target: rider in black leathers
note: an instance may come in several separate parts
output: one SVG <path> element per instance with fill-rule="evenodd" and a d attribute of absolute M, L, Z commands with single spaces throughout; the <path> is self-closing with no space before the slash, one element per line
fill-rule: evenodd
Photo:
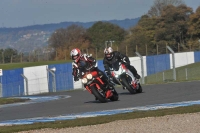
<path fill-rule="evenodd" d="M 130 61 L 128 57 L 125 55 L 117 51 L 112 51 L 114 50 L 110 47 L 106 48 L 105 47 L 104 53 L 105 55 L 103 61 L 104 66 L 105 70 L 105 72 L 110 79 L 112 79 L 110 71 L 110 68 L 112 68 L 112 64 L 113 62 L 118 60 L 120 62 L 124 64 L 125 64 L 126 67 L 132 72 L 135 77 L 135 78 L 140 79 L 140 75 L 137 72 L 137 71 L 134 66 L 130 65 Z"/>
<path fill-rule="evenodd" d="M 103 76 L 101 78 L 102 80 L 105 84 L 105 88 L 108 89 L 112 89 L 112 87 L 108 79 L 108 78 L 105 73 L 96 67 L 96 60 L 92 57 L 86 54 L 81 54 L 81 53 L 80 49 L 76 48 L 74 48 L 70 53 L 70 55 L 73 61 L 73 70 L 72 74 L 74 77 L 74 81 L 78 81 L 81 75 L 83 69 L 91 68 L 92 69 L 98 72 L 99 76 Z M 84 68 L 81 68 L 81 63 L 87 63 L 84 66 Z"/>

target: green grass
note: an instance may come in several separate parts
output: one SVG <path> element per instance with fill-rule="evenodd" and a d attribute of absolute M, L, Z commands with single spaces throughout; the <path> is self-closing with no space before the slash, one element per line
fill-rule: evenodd
<path fill-rule="evenodd" d="M 196 63 L 195 63 L 180 67 L 179 67 L 175 69 L 176 71 L 176 80 L 173 79 L 173 71 L 172 69 L 161 72 L 147 76 L 145 78 L 145 83 L 148 84 L 157 84 L 171 82 L 176 82 L 189 81 L 200 80 L 200 62 Z M 163 77 L 164 75 L 164 79 Z"/>
<path fill-rule="evenodd" d="M 180 107 L 168 109 L 162 109 L 151 111 L 138 111 L 129 113 L 119 114 L 108 116 L 103 116 L 87 118 L 81 118 L 73 120 L 68 120 L 52 122 L 40 123 L 31 124 L 27 125 L 20 125 L 6 126 L 0 127 L 0 132 L 3 133 L 8 133 L 15 132 L 32 130 L 36 129 L 49 128 L 61 128 L 74 127 L 81 126 L 94 125 L 106 123 L 118 120 L 124 120 L 141 118 L 150 117 L 156 117 L 168 115 L 179 114 L 191 113 L 200 112 L 200 105 L 192 105 L 194 106 Z"/>
<path fill-rule="evenodd" d="M 62 60 L 60 61 L 47 61 L 35 62 L 31 62 L 17 63 L 12 63 L 0 64 L 0 69 L 7 70 L 21 68 L 28 67 L 39 66 L 43 65 L 58 64 L 73 62 L 70 60 Z"/>
<path fill-rule="evenodd" d="M 26 99 L 12 98 L 0 98 L 0 105 L 6 104 L 10 104 L 14 103 L 23 102 L 29 101 L 31 99 Z"/>

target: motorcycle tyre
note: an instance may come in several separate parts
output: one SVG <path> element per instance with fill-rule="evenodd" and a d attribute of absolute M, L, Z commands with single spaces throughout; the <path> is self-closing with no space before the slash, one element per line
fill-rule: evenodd
<path fill-rule="evenodd" d="M 92 93 L 101 103 L 106 103 L 107 101 L 106 97 L 102 96 L 99 92 L 95 86 L 91 86 L 90 89 L 91 87 Z"/>
<path fill-rule="evenodd" d="M 142 91 L 142 87 L 139 82 L 138 86 L 139 84 L 139 88 L 137 89 L 137 93 L 142 93 L 143 89 Z"/>
<path fill-rule="evenodd" d="M 110 99 L 112 101 L 118 101 L 119 97 L 117 92 L 114 88 L 113 95 Z"/>
<path fill-rule="evenodd" d="M 127 90 L 132 94 L 136 94 L 137 93 L 136 90 L 133 89 L 128 82 L 127 77 L 126 78 L 124 77 L 120 79 L 123 81 L 121 81 L 124 87 L 126 87 Z"/>

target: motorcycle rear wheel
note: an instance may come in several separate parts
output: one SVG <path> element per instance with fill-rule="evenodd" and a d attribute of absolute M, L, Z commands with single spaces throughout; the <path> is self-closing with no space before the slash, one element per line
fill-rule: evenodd
<path fill-rule="evenodd" d="M 102 103 L 106 103 L 107 101 L 106 97 L 101 94 L 100 93 L 96 87 L 95 86 L 91 86 L 92 94 Z"/>
<path fill-rule="evenodd" d="M 143 91 L 141 86 L 139 82 L 138 86 L 139 84 L 139 88 L 137 89 L 137 93 L 142 93 L 142 91 Z"/>

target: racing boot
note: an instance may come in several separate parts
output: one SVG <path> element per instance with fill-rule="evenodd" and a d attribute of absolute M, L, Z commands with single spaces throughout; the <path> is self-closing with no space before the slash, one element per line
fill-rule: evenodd
<path fill-rule="evenodd" d="M 107 100 L 108 99 L 113 96 L 114 88 L 112 84 L 108 81 L 106 83 L 104 82 L 105 83 L 106 93 L 105 92 L 106 95 Z"/>
<path fill-rule="evenodd" d="M 107 76 L 102 76 L 102 78 L 101 78 L 104 83 L 104 88 L 106 88 L 106 90 L 112 90 L 113 89 L 113 85 Z"/>
<path fill-rule="evenodd" d="M 136 74 L 134 75 L 136 79 L 140 79 L 141 78 L 139 74 Z"/>

